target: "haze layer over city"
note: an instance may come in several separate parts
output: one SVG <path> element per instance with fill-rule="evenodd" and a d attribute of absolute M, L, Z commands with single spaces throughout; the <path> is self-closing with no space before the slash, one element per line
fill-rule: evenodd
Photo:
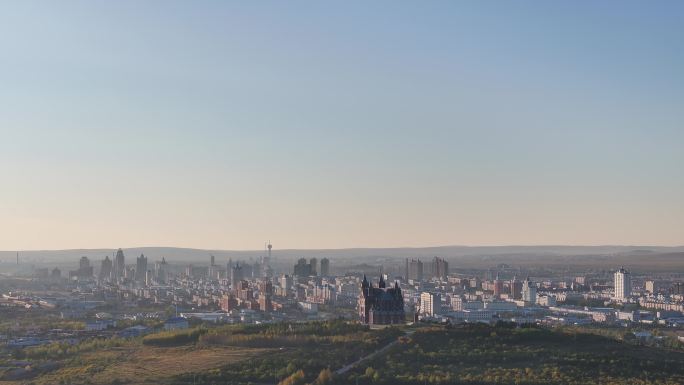
<path fill-rule="evenodd" d="M 5 2 L 0 9 L 0 384 L 244 384 L 297 385 L 370 384 L 684 384 L 684 5 L 679 1 L 519 2 L 299 2 L 127 1 Z"/>

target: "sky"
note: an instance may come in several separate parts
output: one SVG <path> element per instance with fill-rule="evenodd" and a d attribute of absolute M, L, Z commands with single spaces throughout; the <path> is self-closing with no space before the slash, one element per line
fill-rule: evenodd
<path fill-rule="evenodd" d="M 342 2 L 280 1 L 17 1 L 0 3 L 0 250 L 172 246 L 217 249 L 261 249 L 268 239 L 277 248 L 395 247 L 445 245 L 510 245 L 565 244 L 684 245 L 684 22 L 683 1 L 594 1 L 570 2 L 526 1 L 348 1 Z"/>

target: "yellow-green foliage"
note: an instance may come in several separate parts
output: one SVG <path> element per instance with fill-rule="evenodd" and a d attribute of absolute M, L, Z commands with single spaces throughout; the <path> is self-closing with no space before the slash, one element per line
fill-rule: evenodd
<path fill-rule="evenodd" d="M 59 343 L 53 343 L 41 346 L 27 348 L 16 352 L 15 357 L 19 358 L 42 359 L 57 359 L 81 353 L 89 352 L 104 349 L 123 346 L 132 343 L 126 340 L 118 338 L 112 338 L 108 339 L 94 339 L 81 342 L 77 344 Z"/>
<path fill-rule="evenodd" d="M 297 385 L 304 384 L 305 380 L 305 375 L 303 371 L 301 370 L 296 371 L 296 372 L 279 382 L 278 385 Z"/>
<path fill-rule="evenodd" d="M 313 385 L 325 385 L 331 383 L 332 379 L 333 379 L 333 375 L 332 371 L 328 368 L 322 370 L 321 371 L 316 379 L 313 383 Z"/>
<path fill-rule="evenodd" d="M 206 333 L 208 329 L 200 328 L 166 331 L 145 336 L 142 341 L 144 345 L 163 346 L 174 346 L 197 342 L 200 336 Z"/>
<path fill-rule="evenodd" d="M 282 323 L 258 326 L 226 326 L 212 329 L 199 337 L 199 344 L 207 346 L 232 346 L 255 347 L 297 347 L 327 345 L 354 342 L 366 345 L 376 345 L 379 339 L 383 339 L 387 337 L 401 334 L 398 330 L 391 328 L 371 333 L 367 327 L 363 325 L 347 323 L 343 321 L 330 321 L 328 322 L 313 322 L 304 324 L 290 323 Z"/>

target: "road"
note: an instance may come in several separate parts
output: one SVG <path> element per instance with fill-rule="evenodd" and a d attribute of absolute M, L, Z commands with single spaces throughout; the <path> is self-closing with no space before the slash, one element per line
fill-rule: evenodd
<path fill-rule="evenodd" d="M 381 348 L 363 357 L 356 361 L 346 365 L 339 369 L 334 372 L 336 376 L 337 375 L 343 374 L 365 361 L 369 360 L 375 357 L 384 353 L 399 342 L 398 338 Z M 414 331 L 410 330 L 405 333 L 405 337 L 411 335 Z"/>
<path fill-rule="evenodd" d="M 345 373 L 362 363 L 384 353 L 399 342 L 398 338 L 379 349 L 361 358 L 356 361 L 346 365 L 341 368 L 334 371 L 334 375 L 340 375 Z M 414 330 L 410 330 L 405 332 L 404 336 L 409 336 L 414 333 Z M 256 385 L 275 385 L 277 384 L 261 383 Z"/>

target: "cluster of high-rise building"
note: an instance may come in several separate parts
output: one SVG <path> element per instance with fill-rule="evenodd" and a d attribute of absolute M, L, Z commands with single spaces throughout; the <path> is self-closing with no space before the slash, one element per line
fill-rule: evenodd
<path fill-rule="evenodd" d="M 532 271 L 501 264 L 495 268 L 474 271 L 467 269 L 451 271 L 446 258 L 436 257 L 425 263 L 419 258 L 404 259 L 404 272 L 392 277 L 379 266 L 380 279 L 371 283 L 362 272 L 351 272 L 344 275 L 332 275 L 330 260 L 325 258 L 298 259 L 289 272 L 276 275 L 271 267 L 271 246 L 269 242 L 264 256 L 257 260 L 229 260 L 224 265 L 211 255 L 207 264 L 171 265 L 163 258 L 153 263 L 143 254 L 137 257 L 134 264 L 126 264 L 125 254 L 120 248 L 111 259 L 108 255 L 102 260 L 95 280 L 93 267 L 87 257 L 80 258 L 78 268 L 69 272 L 70 281 L 87 287 L 89 280 L 96 283 L 89 289 L 106 300 L 110 298 L 128 303 L 139 302 L 205 309 L 210 312 L 221 308 L 226 314 L 249 312 L 276 320 L 284 314 L 304 314 L 314 318 L 320 305 L 330 308 L 356 308 L 359 321 L 371 324 L 390 324 L 403 322 L 408 318 L 449 319 L 453 322 L 466 321 L 490 322 L 505 316 L 526 323 L 532 316 L 538 322 L 559 322 L 566 317 L 574 322 L 619 322 L 637 319 L 644 323 L 650 319 L 647 314 L 630 315 L 602 309 L 612 304 L 633 304 L 665 315 L 684 311 L 684 299 L 681 282 L 674 276 L 657 277 L 641 276 L 636 278 L 625 268 L 574 276 L 539 276 Z M 35 277 L 61 277 L 60 270 L 35 269 Z M 592 304 L 594 308 L 576 309 L 568 305 L 573 303 Z M 573 317 L 586 317 L 579 321 Z"/>
<path fill-rule="evenodd" d="M 320 304 L 331 304 L 350 306 L 356 302 L 358 282 L 351 277 L 331 277 L 329 258 L 318 259 L 300 260 L 294 267 L 294 275 L 283 274 L 275 276 L 270 266 L 272 247 L 269 242 L 266 254 L 256 262 L 234 261 L 230 258 L 224 266 L 218 264 L 214 255 L 210 256 L 209 265 L 193 264 L 182 266 L 168 264 L 164 258 L 151 264 L 146 256 L 141 254 L 135 261 L 135 265 L 127 265 L 124 253 L 120 248 L 112 261 L 108 255 L 102 260 L 96 282 L 116 297 L 126 300 L 134 299 L 173 304 L 177 306 L 191 305 L 202 308 L 218 307 L 227 312 L 238 311 L 256 311 L 275 314 L 287 307 L 294 307 L 311 309 Z M 84 281 L 92 280 L 93 273 L 88 260 L 85 256 L 78 271 L 72 272 L 72 276 Z"/>
<path fill-rule="evenodd" d="M 318 262 L 317 258 L 312 258 L 307 262 L 305 258 L 300 258 L 294 266 L 294 275 L 297 277 L 303 277 L 318 276 L 325 277 L 330 276 L 330 262 L 328 258 L 323 258 L 320 263 L 320 272 L 319 269 Z"/>
<path fill-rule="evenodd" d="M 405 259 L 405 273 L 404 275 L 405 279 L 419 281 L 425 279 L 434 278 L 446 280 L 449 273 L 449 263 L 443 258 L 437 257 L 435 256 L 431 262 L 424 265 L 420 259 Z"/>

